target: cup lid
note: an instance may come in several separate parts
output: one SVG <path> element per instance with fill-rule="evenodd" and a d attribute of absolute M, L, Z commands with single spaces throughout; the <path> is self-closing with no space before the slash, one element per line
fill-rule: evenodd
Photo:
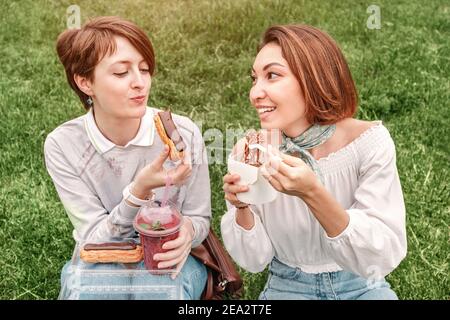
<path fill-rule="evenodd" d="M 179 212 L 176 207 L 169 203 L 165 206 L 161 207 L 159 202 L 152 202 L 149 204 L 145 205 L 140 208 L 133 222 L 133 225 L 136 231 L 142 234 L 155 236 L 169 234 L 178 230 L 182 222 L 182 216 Z"/>

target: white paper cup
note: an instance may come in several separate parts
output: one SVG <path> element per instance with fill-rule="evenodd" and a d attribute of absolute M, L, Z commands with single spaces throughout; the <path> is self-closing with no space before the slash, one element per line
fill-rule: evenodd
<path fill-rule="evenodd" d="M 248 185 L 249 191 L 241 193 L 237 193 L 237 199 L 245 203 L 257 205 L 274 201 L 277 195 L 277 192 L 267 180 L 262 175 L 260 168 L 243 163 L 235 160 L 232 154 L 228 159 L 228 170 L 230 174 L 238 174 L 241 178 L 238 184 L 241 185 Z"/>

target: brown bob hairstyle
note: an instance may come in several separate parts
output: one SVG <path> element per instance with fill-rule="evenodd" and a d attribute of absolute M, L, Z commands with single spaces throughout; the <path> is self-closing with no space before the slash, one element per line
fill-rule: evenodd
<path fill-rule="evenodd" d="M 344 118 L 352 117 L 356 113 L 358 100 L 356 88 L 346 61 L 340 49 L 330 36 L 318 29 L 307 25 L 275 25 L 266 30 L 258 47 L 258 53 L 267 43 L 277 43 L 281 48 L 282 54 L 299 83 L 305 100 L 306 110 L 305 116 L 309 123 L 332 124 Z"/>
<path fill-rule="evenodd" d="M 74 80 L 75 74 L 85 77 L 94 82 L 94 71 L 96 66 L 106 55 L 110 55 L 114 53 L 116 49 L 116 44 L 114 36 L 118 36 L 126 38 L 137 50 L 148 64 L 150 75 L 153 75 L 155 70 L 155 59 L 153 47 L 145 32 L 133 23 L 119 17 L 109 16 L 95 18 L 83 25 L 81 29 L 70 29 L 63 32 L 58 36 L 56 48 L 59 58 L 65 69 L 67 79 L 71 87 L 76 92 L 87 111 L 90 107 L 87 102 L 88 96 L 80 90 Z"/>

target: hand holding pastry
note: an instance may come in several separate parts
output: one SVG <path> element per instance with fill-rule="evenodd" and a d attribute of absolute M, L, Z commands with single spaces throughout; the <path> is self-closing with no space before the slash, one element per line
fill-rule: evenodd
<path fill-rule="evenodd" d="M 163 165 L 169 155 L 169 147 L 166 145 L 162 153 L 151 163 L 142 169 L 135 178 L 133 188 L 131 191 L 135 197 L 143 199 L 147 196 L 152 189 L 164 186 L 167 175 L 170 175 L 172 184 L 178 185 L 184 183 L 187 178 L 191 175 L 192 169 L 191 164 L 184 161 L 174 168 L 168 171 L 163 166 Z"/>
<path fill-rule="evenodd" d="M 269 147 L 268 152 L 270 157 L 262 169 L 262 174 L 277 191 L 290 195 L 302 197 L 307 194 L 316 189 L 320 183 L 315 174 L 308 165 L 299 158 L 282 153 Z"/>
<path fill-rule="evenodd" d="M 225 195 L 225 199 L 229 201 L 232 205 L 238 208 L 242 208 L 247 206 L 247 204 L 242 202 L 237 198 L 236 194 L 238 193 L 247 192 L 250 188 L 247 186 L 236 184 L 240 181 L 240 176 L 236 174 L 226 174 L 223 178 L 223 188 Z"/>

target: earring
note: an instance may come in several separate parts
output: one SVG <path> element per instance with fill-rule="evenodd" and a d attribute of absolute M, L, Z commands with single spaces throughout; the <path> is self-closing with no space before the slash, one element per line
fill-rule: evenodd
<path fill-rule="evenodd" d="M 92 107 L 93 103 L 93 101 L 91 97 L 89 97 L 86 101 L 89 106 Z"/>

